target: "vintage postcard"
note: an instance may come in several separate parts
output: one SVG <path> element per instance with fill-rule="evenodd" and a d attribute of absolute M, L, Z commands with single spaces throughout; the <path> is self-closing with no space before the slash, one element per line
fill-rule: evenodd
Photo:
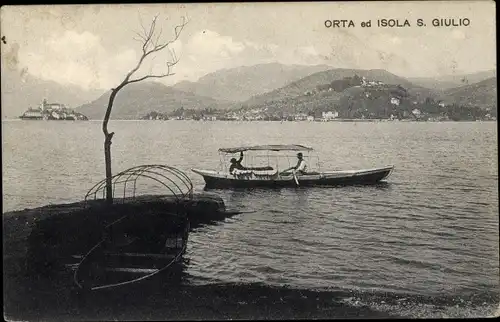
<path fill-rule="evenodd" d="M 52 320 L 315 319 L 352 318 L 470 318 L 499 316 L 498 148 L 495 2 L 491 1 L 352 1 L 340 2 L 37 5 L 1 6 L 1 103 L 2 129 L 4 318 L 11 321 Z"/>

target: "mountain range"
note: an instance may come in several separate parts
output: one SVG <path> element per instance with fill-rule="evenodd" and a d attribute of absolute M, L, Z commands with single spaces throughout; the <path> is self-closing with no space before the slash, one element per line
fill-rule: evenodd
<path fill-rule="evenodd" d="M 452 103 L 468 106 L 475 106 L 483 108 L 492 108 L 497 106 L 497 77 L 491 77 L 479 82 L 446 90 L 442 96 L 440 97 L 443 102 L 449 104 L 454 104 Z"/>
<path fill-rule="evenodd" d="M 175 84 L 173 87 L 180 90 L 193 93 L 197 95 L 206 96 L 225 101 L 241 102 L 246 100 L 253 96 L 265 93 L 284 86 L 291 82 L 298 80 L 314 73 L 331 69 L 331 67 L 326 65 L 305 66 L 301 65 L 284 65 L 276 63 L 269 63 L 250 66 L 245 66 L 229 69 L 220 70 L 206 75 L 202 77 L 196 82 L 189 82 L 185 81 Z"/>
<path fill-rule="evenodd" d="M 489 78 L 496 78 L 496 70 L 490 70 L 488 71 L 483 71 L 475 73 L 468 74 L 464 74 L 450 75 L 431 78 L 408 78 L 409 81 L 415 84 L 423 87 L 430 88 L 440 91 L 444 91 L 450 89 L 476 83 Z"/>
<path fill-rule="evenodd" d="M 101 90 L 84 90 L 77 86 L 73 85 L 62 85 L 56 82 L 35 77 L 25 72 L 10 69 L 2 65 L 1 72 L 1 91 L 2 119 L 7 118 L 16 118 L 30 107 L 38 107 L 44 98 L 51 102 L 64 104 L 71 108 L 75 108 L 85 103 L 89 103 L 104 92 Z"/>
<path fill-rule="evenodd" d="M 496 71 L 491 71 L 472 74 L 429 79 L 404 78 L 380 69 L 366 70 L 333 68 L 325 65 L 307 66 L 294 65 L 290 66 L 272 63 L 221 70 L 207 75 L 194 82 L 180 82 L 173 86 L 167 86 L 160 83 L 144 82 L 127 85 L 116 97 L 111 119 L 138 119 L 152 111 L 167 113 L 181 108 L 199 110 L 207 108 L 226 109 L 238 109 L 242 107 L 280 105 L 284 108 L 290 108 L 297 105 L 320 104 L 324 105 L 344 103 L 346 97 L 355 101 L 359 95 L 351 91 L 339 92 L 327 92 L 308 97 L 306 93 L 339 80 L 357 75 L 372 81 L 378 81 L 395 86 L 400 85 L 407 90 L 412 99 L 423 99 L 427 97 L 453 104 L 479 104 L 483 106 L 496 106 Z M 42 80 L 30 75 L 22 75 L 18 72 L 6 71 L 2 67 L 2 117 L 15 118 L 30 106 L 36 106 L 45 98 L 52 102 L 57 101 L 73 107 L 78 106 L 76 110 L 92 119 L 102 119 L 111 93 L 100 90 L 86 91 L 75 86 L 63 85 L 50 81 Z M 463 86 L 465 78 L 470 84 Z M 432 85 L 431 81 L 437 82 L 440 86 Z M 456 85 L 450 88 L 452 83 Z"/>
<path fill-rule="evenodd" d="M 143 82 L 137 83 L 129 84 L 120 91 L 115 98 L 111 118 L 118 119 L 139 119 L 150 111 L 170 112 L 180 108 L 197 110 L 207 108 L 216 108 L 221 109 L 230 107 L 231 102 L 217 100 L 213 98 L 182 91 L 162 84 L 157 82 Z M 103 119 L 108 103 L 111 91 L 108 91 L 97 99 L 87 104 L 80 106 L 77 110 L 91 119 Z"/>
<path fill-rule="evenodd" d="M 296 97 L 302 96 L 307 92 L 315 90 L 318 87 L 339 80 L 349 77 L 359 76 L 374 81 L 380 81 L 386 84 L 400 85 L 406 88 L 413 94 L 418 97 L 434 96 L 437 94 L 430 89 L 419 86 L 412 83 L 406 79 L 380 69 L 369 70 L 351 69 L 331 69 L 310 75 L 287 85 L 264 94 L 255 96 L 243 103 L 248 106 L 257 106 L 273 102 L 281 101 Z"/>

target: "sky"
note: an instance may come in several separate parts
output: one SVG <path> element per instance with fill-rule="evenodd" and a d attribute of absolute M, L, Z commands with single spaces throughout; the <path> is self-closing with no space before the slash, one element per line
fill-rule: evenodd
<path fill-rule="evenodd" d="M 136 33 L 142 30 L 141 26 L 148 28 L 154 16 L 158 15 L 157 32 L 161 31 L 160 40 L 169 41 L 174 37 L 173 27 L 185 18 L 188 22 L 177 41 L 170 46 L 180 60 L 173 70 L 175 74 L 162 80 L 166 85 L 185 80 L 194 81 L 207 74 L 220 69 L 274 62 L 289 64 L 311 65 L 324 64 L 337 68 L 383 69 L 404 77 L 431 77 L 475 72 L 496 69 L 495 3 L 491 1 L 478 1 L 389 2 L 243 3 L 84 5 L 7 6 L 1 7 L 1 33 L 7 43 L 2 43 L 2 67 L 60 83 L 77 85 L 84 89 L 108 89 L 119 84 L 127 72 L 135 66 L 140 57 L 142 44 L 137 39 Z M 165 73 L 171 51 L 166 50 L 145 60 L 137 76 Z M 435 19 L 455 19 L 456 23 L 468 18 L 468 26 L 434 27 L 431 21 Z M 411 27 L 375 27 L 377 19 L 396 19 L 401 25 L 407 19 Z M 325 20 L 353 20 L 355 28 L 326 28 Z M 372 21 L 372 27 L 361 27 L 361 21 Z M 416 19 L 423 19 L 426 27 L 417 27 Z"/>

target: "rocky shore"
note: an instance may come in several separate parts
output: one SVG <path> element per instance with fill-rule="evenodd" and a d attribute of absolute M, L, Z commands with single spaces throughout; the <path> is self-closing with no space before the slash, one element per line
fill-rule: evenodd
<path fill-rule="evenodd" d="M 294 319 L 343 318 L 392 318 L 389 314 L 375 311 L 366 307 L 344 304 L 340 295 L 334 292 L 324 292 L 294 289 L 286 287 L 275 287 L 259 284 L 229 284 L 193 285 L 176 278 L 167 278 L 152 280 L 145 283 L 119 289 L 89 293 L 81 293 L 75 287 L 71 276 L 64 274 L 36 275 L 25 269 L 33 242 L 29 240 L 33 230 L 39 222 L 51 217 L 70 212 L 81 207 L 81 203 L 66 205 L 56 205 L 7 213 L 3 213 L 4 293 L 4 319 L 9 320 L 48 320 L 52 321 L 95 320 L 181 320 L 204 319 Z"/>

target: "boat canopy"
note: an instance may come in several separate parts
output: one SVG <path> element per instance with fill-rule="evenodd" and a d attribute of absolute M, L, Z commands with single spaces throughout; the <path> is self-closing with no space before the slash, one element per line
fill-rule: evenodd
<path fill-rule="evenodd" d="M 225 153 L 236 153 L 246 151 L 312 151 L 312 148 L 301 145 L 257 145 L 255 146 L 250 146 L 230 148 L 220 148 L 219 151 Z"/>

